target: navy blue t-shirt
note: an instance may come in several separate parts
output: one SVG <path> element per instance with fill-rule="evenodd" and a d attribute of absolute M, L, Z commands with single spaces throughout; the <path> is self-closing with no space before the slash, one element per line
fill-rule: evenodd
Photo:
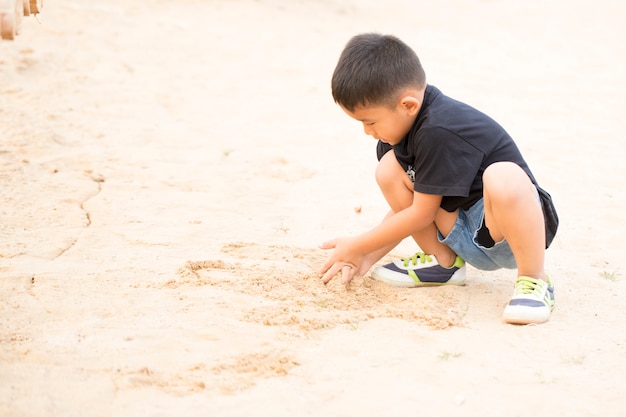
<path fill-rule="evenodd" d="M 458 209 L 468 209 L 477 201 L 483 197 L 483 186 L 482 177 L 486 168 L 493 163 L 504 161 L 514 162 L 522 168 L 537 187 L 541 200 L 546 226 L 546 247 L 551 243 L 558 226 L 558 218 L 550 195 L 538 186 L 536 181 L 513 139 L 496 121 L 473 107 L 448 97 L 433 85 L 427 85 L 423 103 L 415 122 L 405 138 L 395 146 L 379 141 L 377 147 L 377 154 L 379 161 L 387 151 L 393 149 L 397 159 L 413 182 L 415 191 L 427 194 L 442 195 L 441 207 L 450 213 Z"/>
<path fill-rule="evenodd" d="M 472 107 L 448 97 L 435 87 L 428 84 L 425 92 L 424 101 L 413 126 L 405 138 L 398 144 L 393 147 L 396 157 L 413 182 L 415 191 L 443 196 L 441 207 L 447 211 L 452 212 L 459 208 L 468 209 L 483 196 L 482 174 L 491 163 L 502 161 L 511 161 L 522 167 L 536 185 L 535 179 L 510 135 L 495 121 L 488 116 Z M 384 142 L 379 142 L 377 150 L 378 159 L 392 147 Z"/>

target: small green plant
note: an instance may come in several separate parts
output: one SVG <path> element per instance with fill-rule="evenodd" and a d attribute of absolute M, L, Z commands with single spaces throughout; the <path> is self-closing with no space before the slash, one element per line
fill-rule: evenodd
<path fill-rule="evenodd" d="M 571 363 L 577 365 L 582 365 L 584 362 L 587 356 L 586 354 L 579 354 L 575 355 L 568 355 L 563 358 L 564 362 Z"/>
<path fill-rule="evenodd" d="M 285 234 L 286 234 L 289 232 L 290 228 L 284 224 L 284 219 L 281 219 L 280 221 L 280 225 L 276 227 L 274 227 L 274 230 L 278 232 L 279 231 Z"/>
<path fill-rule="evenodd" d="M 317 305 L 322 308 L 328 308 L 329 306 L 329 300 L 327 299 L 321 299 L 316 302 Z"/>
<path fill-rule="evenodd" d="M 536 370 L 535 374 L 540 384 L 554 384 L 558 382 L 558 379 L 555 377 L 547 377 L 542 373 Z"/>
<path fill-rule="evenodd" d="M 608 272 L 610 271 L 603 271 L 600 275 L 601 277 L 610 281 L 614 282 L 618 281 L 618 277 L 620 274 L 616 271 Z"/>
<path fill-rule="evenodd" d="M 460 352 L 454 352 L 444 351 L 439 355 L 439 359 L 445 361 L 445 360 L 449 360 L 451 358 L 458 358 L 462 356 L 463 354 Z"/>

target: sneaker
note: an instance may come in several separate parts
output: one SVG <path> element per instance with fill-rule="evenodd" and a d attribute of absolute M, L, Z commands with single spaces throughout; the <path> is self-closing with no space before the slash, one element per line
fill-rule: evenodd
<path fill-rule="evenodd" d="M 373 278 L 395 286 L 408 287 L 433 286 L 450 284 L 455 285 L 463 285 L 465 281 L 466 266 L 464 260 L 457 256 L 454 264 L 451 268 L 446 268 L 439 265 L 434 255 L 429 255 L 422 252 L 419 252 L 411 257 L 401 259 L 392 263 L 376 268 L 372 273 Z"/>
<path fill-rule="evenodd" d="M 546 282 L 542 280 L 521 276 L 516 281 L 514 294 L 511 300 L 504 310 L 503 317 L 506 322 L 516 324 L 535 324 L 542 323 L 548 320 L 551 312 L 555 304 L 554 287 L 550 279 Z"/>

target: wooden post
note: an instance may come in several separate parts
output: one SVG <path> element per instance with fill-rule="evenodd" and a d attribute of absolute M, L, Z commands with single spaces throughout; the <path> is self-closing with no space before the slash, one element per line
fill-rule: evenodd
<path fill-rule="evenodd" d="M 14 40 L 17 35 L 19 34 L 22 18 L 31 14 L 39 14 L 43 5 L 43 0 L 0 0 L 0 37 L 5 40 Z"/>

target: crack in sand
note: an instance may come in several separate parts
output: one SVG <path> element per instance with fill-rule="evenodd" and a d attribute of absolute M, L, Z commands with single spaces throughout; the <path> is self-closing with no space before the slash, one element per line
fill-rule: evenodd
<path fill-rule="evenodd" d="M 80 209 L 84 212 L 87 222 L 84 228 L 89 228 L 92 223 L 91 214 L 85 206 L 88 201 L 97 196 L 101 193 L 102 189 L 102 183 L 106 180 L 102 175 L 96 174 L 91 171 L 85 171 L 85 173 L 93 182 L 97 184 L 97 189 L 95 192 L 88 195 L 86 197 L 79 205 Z M 79 239 L 80 238 L 76 238 L 69 244 L 65 248 L 61 248 L 59 252 L 53 259 L 59 258 L 64 254 L 70 250 L 75 246 Z"/>
<path fill-rule="evenodd" d="M 102 189 L 102 185 L 105 181 L 104 176 L 94 173 L 91 171 L 84 172 L 89 176 L 91 180 L 97 184 L 97 191 L 91 195 L 87 196 L 87 198 L 81 202 L 80 207 L 85 213 L 87 221 L 87 227 L 91 226 L 92 222 L 91 217 L 91 213 L 86 209 L 85 204 L 91 199 L 97 196 L 101 193 Z"/>

